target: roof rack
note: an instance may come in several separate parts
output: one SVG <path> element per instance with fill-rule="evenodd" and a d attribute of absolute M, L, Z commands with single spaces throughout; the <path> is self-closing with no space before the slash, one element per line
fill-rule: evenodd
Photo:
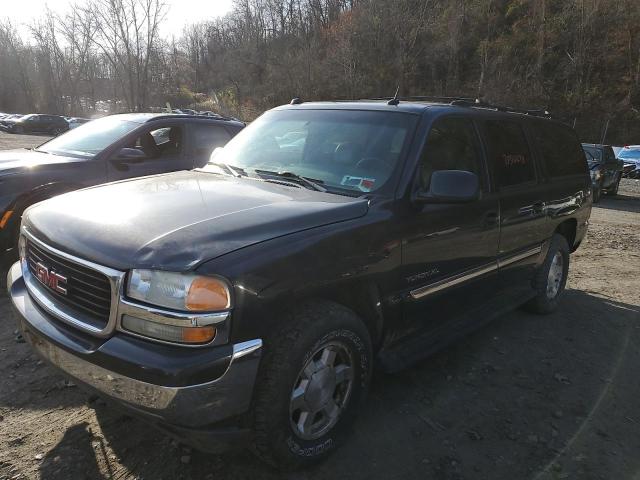
<path fill-rule="evenodd" d="M 367 100 L 385 100 L 414 101 L 430 101 L 437 102 L 450 103 L 456 101 L 463 101 L 474 102 L 475 99 L 464 97 L 435 96 L 401 96 L 399 97 L 379 97 L 364 99 Z"/>
<path fill-rule="evenodd" d="M 515 113 L 533 116 L 548 118 L 552 117 L 549 111 L 545 109 L 522 109 L 506 106 L 494 105 L 475 98 L 466 97 L 446 96 L 406 96 L 401 97 L 380 97 L 368 99 L 369 100 L 384 100 L 389 101 L 393 100 L 406 101 L 428 101 L 446 103 L 455 106 L 474 108 L 483 108 L 506 113 Z"/>
<path fill-rule="evenodd" d="M 482 108 L 494 110 L 499 112 L 514 113 L 547 118 L 551 118 L 551 115 L 549 111 L 545 109 L 520 109 L 507 106 L 502 106 L 490 104 L 477 99 L 473 101 L 464 100 L 460 99 L 461 100 L 455 100 L 450 103 L 450 105 L 474 108 Z"/>

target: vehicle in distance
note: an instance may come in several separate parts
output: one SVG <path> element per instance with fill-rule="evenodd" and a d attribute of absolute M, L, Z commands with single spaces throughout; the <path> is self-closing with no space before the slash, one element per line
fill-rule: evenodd
<path fill-rule="evenodd" d="M 69 127 L 69 129 L 73 129 L 83 124 L 87 123 L 92 120 L 91 119 L 76 117 L 68 117 L 67 120 Z"/>
<path fill-rule="evenodd" d="M 6 132 L 19 134 L 24 133 L 42 133 L 52 135 L 59 135 L 70 129 L 68 123 L 63 117 L 56 115 L 32 114 L 21 116 L 8 119 L 4 118 L 1 122 L 3 128 Z"/>
<path fill-rule="evenodd" d="M 34 149 L 21 149 L 0 152 L 0 263 L 6 264 L 6 258 L 13 259 L 16 251 L 21 214 L 28 206 L 58 194 L 102 183 L 165 172 L 189 169 L 205 165 L 212 151 L 225 144 L 245 125 L 240 122 L 219 118 L 195 117 L 186 115 L 140 114 L 114 115 L 87 123 L 47 142 Z"/>
<path fill-rule="evenodd" d="M 23 216 L 19 262 L 11 268 L 7 283 L 21 330 L 34 349 L 69 376 L 199 449 L 214 452 L 250 441 L 260 458 L 285 469 L 303 467 L 324 458 L 344 441 L 366 396 L 374 363 L 391 372 L 403 368 L 521 303 L 538 314 L 554 311 L 563 295 L 571 255 L 585 236 L 592 203 L 590 179 L 584 153 L 573 130 L 558 121 L 477 105 L 391 101 L 296 103 L 269 111 L 241 132 L 202 169 L 138 179 L 62 195 L 29 208 Z"/>
<path fill-rule="evenodd" d="M 593 203 L 599 202 L 602 193 L 613 195 L 617 194 L 623 171 L 623 162 L 616 158 L 613 148 L 609 145 L 591 144 L 583 143 L 582 147 L 587 157 L 587 161 L 590 171 L 592 181 L 593 195 Z"/>
<path fill-rule="evenodd" d="M 631 178 L 640 178 L 640 145 L 629 145 L 631 146 L 626 146 L 618 153 L 618 158 L 623 161 L 624 167 L 624 171 L 627 176 Z"/>

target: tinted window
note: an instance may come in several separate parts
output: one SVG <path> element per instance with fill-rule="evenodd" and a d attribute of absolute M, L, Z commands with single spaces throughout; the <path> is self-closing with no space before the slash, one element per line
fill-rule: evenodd
<path fill-rule="evenodd" d="M 581 146 L 573 132 L 567 128 L 554 124 L 537 122 L 532 125 L 532 129 L 535 141 L 540 153 L 542 161 L 546 171 L 551 177 L 555 177 L 578 174 L 584 174 L 586 170 L 586 157 L 584 152 L 588 151 L 595 159 L 600 160 L 602 157 L 602 149 L 591 146 Z"/>
<path fill-rule="evenodd" d="M 204 165 L 212 153 L 216 148 L 225 146 L 231 138 L 231 136 L 224 127 L 218 125 L 192 124 L 190 128 L 192 132 L 192 146 L 191 151 L 195 160 L 194 165 L 199 166 Z"/>
<path fill-rule="evenodd" d="M 428 190 L 432 173 L 441 170 L 457 170 L 468 171 L 479 174 L 479 152 L 477 136 L 472 122 L 468 119 L 456 118 L 445 118 L 435 122 L 430 131 L 421 160 L 420 181 L 422 189 Z"/>
<path fill-rule="evenodd" d="M 605 162 L 608 163 L 614 163 L 616 160 L 615 154 L 612 148 L 610 147 L 605 147 Z"/>
<path fill-rule="evenodd" d="M 591 146 L 587 146 L 583 145 L 583 149 L 587 155 L 587 159 L 590 160 L 601 161 L 602 157 L 601 154 L 602 154 L 601 150 L 595 147 Z M 540 147 L 542 150 L 543 146 L 541 143 Z M 549 143 L 548 140 L 547 143 Z M 548 166 L 547 169 L 548 171 Z"/>
<path fill-rule="evenodd" d="M 524 131 L 518 123 L 507 121 L 486 121 L 485 128 L 489 159 L 498 186 L 506 186 L 515 185 L 535 180 L 535 172 L 532 158 Z"/>

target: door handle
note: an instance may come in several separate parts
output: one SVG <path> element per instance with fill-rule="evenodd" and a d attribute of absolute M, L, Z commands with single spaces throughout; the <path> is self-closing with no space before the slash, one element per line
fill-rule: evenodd
<path fill-rule="evenodd" d="M 523 207 L 518 210 L 519 215 L 535 215 L 543 213 L 545 209 L 546 205 L 543 201 L 538 201 L 531 205 Z"/>

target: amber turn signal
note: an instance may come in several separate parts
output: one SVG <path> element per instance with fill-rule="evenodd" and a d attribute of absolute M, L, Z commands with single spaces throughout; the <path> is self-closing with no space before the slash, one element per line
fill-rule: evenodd
<path fill-rule="evenodd" d="M 230 293 L 226 284 L 221 280 L 211 277 L 198 276 L 192 281 L 185 299 L 185 305 L 188 310 L 193 311 L 216 311 L 228 309 L 230 305 Z"/>
<path fill-rule="evenodd" d="M 7 224 L 13 213 L 13 211 L 11 210 L 7 210 L 2 216 L 0 219 L 0 229 L 5 227 L 6 223 Z"/>
<path fill-rule="evenodd" d="M 201 344 L 210 342 L 215 337 L 216 331 L 215 327 L 211 326 L 204 327 L 198 327 L 182 328 L 182 340 L 184 343 L 195 344 Z"/>

